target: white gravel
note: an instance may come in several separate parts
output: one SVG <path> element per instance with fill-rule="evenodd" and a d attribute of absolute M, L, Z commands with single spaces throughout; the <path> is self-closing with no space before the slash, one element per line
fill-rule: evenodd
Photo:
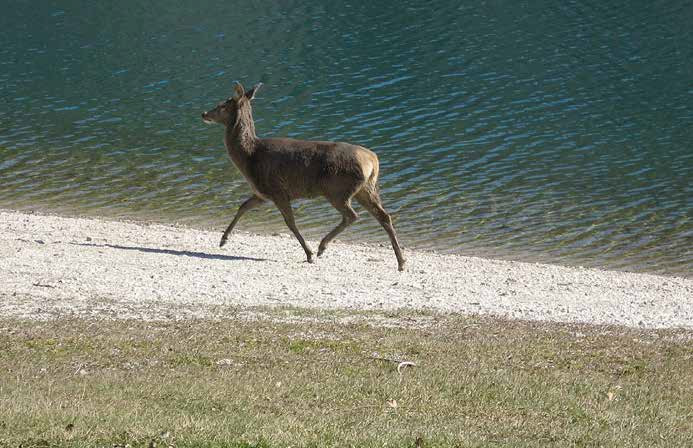
<path fill-rule="evenodd" d="M 221 233 L 159 225 L 37 215 L 0 209 L 0 317 L 47 319 L 70 315 L 115 318 L 166 319 L 219 317 L 236 307 L 281 306 L 367 310 L 416 309 L 444 312 L 493 315 L 522 319 L 621 325 L 648 328 L 693 328 L 693 279 L 678 278 L 514 262 L 406 251 L 407 270 L 400 274 L 391 248 L 333 243 L 316 264 L 307 264 L 298 242 L 291 235 L 261 236 L 234 232 L 223 250 L 217 247 Z"/>

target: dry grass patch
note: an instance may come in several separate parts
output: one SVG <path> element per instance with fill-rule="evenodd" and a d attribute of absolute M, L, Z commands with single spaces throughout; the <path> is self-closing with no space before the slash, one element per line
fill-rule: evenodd
<path fill-rule="evenodd" d="M 345 324 L 342 320 L 303 310 L 299 315 L 318 319 L 249 320 L 162 322 L 60 320 L 50 322 L 0 321 L 0 446 L 221 446 L 246 447 L 323 446 L 414 446 L 418 437 L 420 446 L 693 446 L 693 351 L 690 333 L 667 331 L 640 332 L 626 329 L 503 321 L 485 318 L 429 316 L 429 328 L 381 328 L 362 323 Z M 376 358 L 410 360 L 418 364 L 398 372 L 397 363 Z"/>

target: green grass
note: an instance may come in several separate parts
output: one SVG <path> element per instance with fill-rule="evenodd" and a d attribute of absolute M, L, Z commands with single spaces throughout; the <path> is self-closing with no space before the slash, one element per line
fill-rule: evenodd
<path fill-rule="evenodd" d="M 363 323 L 346 324 L 339 316 L 326 317 L 305 310 L 277 311 L 277 317 L 303 317 L 311 322 L 250 321 L 246 320 L 163 322 L 62 320 L 50 322 L 0 321 L 0 446 L 174 446 L 178 447 L 399 446 L 436 446 L 586 446 L 693 446 L 693 334 L 680 331 L 640 331 L 612 328 L 502 321 L 487 318 L 427 316 L 432 325 L 424 328 L 376 328 Z M 377 357 L 412 360 L 418 364 L 397 373 L 397 364 Z"/>

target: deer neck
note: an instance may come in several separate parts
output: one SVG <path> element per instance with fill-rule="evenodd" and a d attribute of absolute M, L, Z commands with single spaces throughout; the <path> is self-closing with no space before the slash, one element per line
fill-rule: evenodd
<path fill-rule="evenodd" d="M 253 112 L 250 107 L 250 104 L 243 104 L 239 110 L 236 118 L 236 122 L 226 128 L 226 140 L 229 150 L 234 149 L 248 154 L 252 154 L 255 147 L 255 143 L 257 139 L 255 132 L 255 123 L 253 120 Z"/>
<path fill-rule="evenodd" d="M 249 105 L 243 105 L 240 109 L 235 123 L 230 124 L 226 129 L 225 140 L 225 144 L 231 158 L 242 171 L 245 170 L 248 157 L 252 155 L 255 149 L 257 138 L 252 115 L 252 111 Z"/>

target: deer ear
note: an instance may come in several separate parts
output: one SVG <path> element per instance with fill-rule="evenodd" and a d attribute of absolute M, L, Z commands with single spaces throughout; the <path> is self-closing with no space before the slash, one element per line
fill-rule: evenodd
<path fill-rule="evenodd" d="M 245 95 L 248 99 L 249 101 L 254 99 L 254 97 L 257 91 L 263 84 L 261 83 L 257 83 L 251 90 L 245 93 Z"/>
<path fill-rule="evenodd" d="M 245 91 L 241 83 L 237 82 L 234 86 L 234 93 L 233 97 L 235 101 L 243 97 L 245 93 Z"/>

